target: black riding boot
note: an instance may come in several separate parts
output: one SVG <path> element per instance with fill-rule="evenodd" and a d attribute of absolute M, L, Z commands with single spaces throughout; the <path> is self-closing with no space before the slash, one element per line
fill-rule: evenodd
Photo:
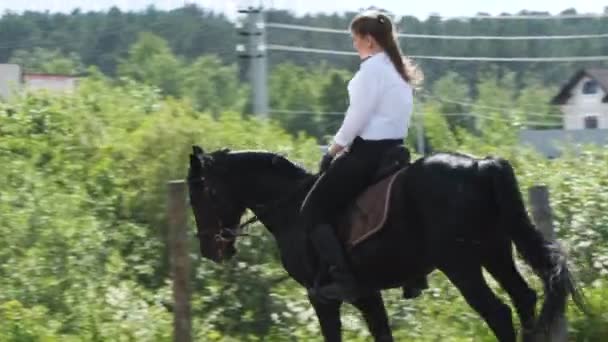
<path fill-rule="evenodd" d="M 343 249 L 331 225 L 327 224 L 320 224 L 313 228 L 310 237 L 315 250 L 323 263 L 329 266 L 329 274 L 334 282 L 319 288 L 319 294 L 324 297 L 330 299 L 336 299 L 344 301 L 352 302 L 358 297 L 358 293 L 355 279 L 351 272 L 345 257 Z"/>

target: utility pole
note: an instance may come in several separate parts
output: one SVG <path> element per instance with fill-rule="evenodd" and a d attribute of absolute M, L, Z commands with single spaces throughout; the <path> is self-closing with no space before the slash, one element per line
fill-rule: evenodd
<path fill-rule="evenodd" d="M 417 147 L 418 153 L 422 155 L 422 156 L 426 155 L 425 137 L 424 128 L 424 115 L 425 114 L 421 113 L 418 116 L 418 120 L 416 120 L 417 130 L 416 128 L 417 138 Z"/>
<path fill-rule="evenodd" d="M 263 117 L 267 117 L 269 111 L 268 104 L 267 71 L 266 35 L 265 26 L 264 13 L 261 6 L 257 7 L 251 6 L 245 9 L 241 9 L 237 12 L 245 14 L 245 16 L 241 22 L 237 22 L 237 30 L 240 36 L 246 40 L 246 43 L 237 45 L 236 49 L 239 57 L 249 60 L 249 72 L 252 95 L 253 114 Z"/>

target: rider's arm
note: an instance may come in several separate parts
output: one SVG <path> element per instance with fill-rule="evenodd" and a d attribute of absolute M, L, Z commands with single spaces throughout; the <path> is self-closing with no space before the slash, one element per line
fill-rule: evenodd
<path fill-rule="evenodd" d="M 334 142 L 330 148 L 330 153 L 334 152 L 338 153 L 343 149 L 350 145 L 355 138 L 359 135 L 372 116 L 380 95 L 380 79 L 372 68 L 362 68 L 351 81 L 348 88 L 349 92 L 349 105 L 342 125 L 338 132 L 334 138 Z"/>

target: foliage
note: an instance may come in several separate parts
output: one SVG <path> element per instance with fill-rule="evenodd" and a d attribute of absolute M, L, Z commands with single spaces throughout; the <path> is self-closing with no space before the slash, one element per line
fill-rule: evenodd
<path fill-rule="evenodd" d="M 237 71 L 235 65 L 225 66 L 218 57 L 214 55 L 198 57 L 186 70 L 187 73 L 184 78 L 182 88 L 182 94 L 186 97 L 191 98 L 194 102 L 195 108 L 201 111 L 205 111 L 217 114 L 225 110 L 243 111 L 247 102 L 249 95 L 249 90 L 239 81 Z"/>
<path fill-rule="evenodd" d="M 79 336 L 85 340 L 113 340 L 118 337 L 152 340 L 168 337 L 171 318 L 166 306 L 170 299 L 167 286 L 165 190 L 167 180 L 184 177 L 188 152 L 193 142 L 214 150 L 226 145 L 234 148 L 269 147 L 300 159 L 311 160 L 316 148 L 311 139 L 296 139 L 281 131 L 275 124 L 246 119 L 235 113 L 225 113 L 217 119 L 192 110 L 188 102 L 161 99 L 155 89 L 136 83 L 112 86 L 112 82 L 99 75 L 81 83 L 78 93 L 71 95 L 30 94 L 12 103 L 3 104 L 0 113 L 0 153 L 2 186 L 0 205 L 0 302 L 9 314 L 23 312 L 24 318 L 14 319 L 16 327 L 29 325 L 27 335 L 4 335 L 11 341 L 46 337 Z M 0 336 L 22 329 L 0 324 Z M 201 288 L 213 287 L 212 276 L 201 280 Z M 39 324 L 41 314 L 49 319 Z"/>
<path fill-rule="evenodd" d="M 297 134 L 301 132 L 321 138 L 336 132 L 342 120 L 348 99 L 346 89 L 349 78 L 349 73 L 343 70 L 329 69 L 325 64 L 312 71 L 306 68 L 288 63 L 279 65 L 271 74 L 269 79 L 270 99 L 270 106 L 276 111 L 273 117 L 287 130 L 292 133 Z"/>
<path fill-rule="evenodd" d="M 118 67 L 118 73 L 120 77 L 144 83 L 159 89 L 162 95 L 189 99 L 197 110 L 212 113 L 216 115 L 225 110 L 243 111 L 249 93 L 246 87 L 240 84 L 237 71 L 235 65 L 224 65 L 218 57 L 213 55 L 199 57 L 189 65 L 172 52 L 167 41 L 155 35 L 148 33 L 142 33 L 130 49 L 128 56 Z"/>
<path fill-rule="evenodd" d="M 114 76 L 118 67 L 141 32 L 150 32 L 165 39 L 173 53 L 190 62 L 205 54 L 217 55 L 226 65 L 237 62 L 235 48 L 237 44 L 234 23 L 227 18 L 192 4 L 171 11 L 164 11 L 151 7 L 138 12 L 123 12 L 116 7 L 104 12 L 83 12 L 77 9 L 68 14 L 45 12 L 6 13 L 0 19 L 0 38 L 5 48 L 0 50 L 0 62 L 6 62 L 19 50 L 29 50 L 33 47 L 57 49 L 66 56 L 73 53 L 81 57 L 85 65 L 94 65 L 107 74 Z M 406 39 L 402 45 L 406 54 L 419 55 L 510 57 L 551 57 L 584 55 L 589 56 L 608 54 L 608 47 L 602 39 L 542 40 L 527 41 Z M 527 36 L 590 34 L 608 31 L 608 18 L 563 20 L 443 20 L 434 16 L 422 19 L 411 16 L 396 17 L 399 32 L 416 34 L 515 36 Z M 478 80 L 488 68 L 496 68 L 505 73 L 515 73 L 518 87 L 522 87 L 528 74 L 540 75 L 542 85 L 559 86 L 577 69 L 588 65 L 581 63 L 484 63 L 461 61 L 418 60 L 430 85 L 450 72 L 460 74 L 470 88 L 477 88 Z M 352 44 L 346 35 L 338 34 L 316 33 L 293 30 L 268 29 L 268 41 L 274 44 L 296 45 L 325 49 L 352 51 Z M 289 11 L 269 10 L 266 15 L 268 21 L 295 24 L 346 29 L 355 13 L 297 16 Z M 270 56 L 270 69 L 289 60 L 300 66 L 318 66 L 322 60 L 333 66 L 353 70 L 359 62 L 355 58 L 340 56 L 299 54 L 275 51 Z M 522 11 L 529 15 L 548 15 L 547 13 Z M 564 13 L 573 14 L 577 12 L 565 9 Z M 607 65 L 599 61 L 597 66 Z"/>
<path fill-rule="evenodd" d="M 66 56 L 62 54 L 59 50 L 53 50 L 37 47 L 30 51 L 28 50 L 16 50 L 8 62 L 12 64 L 19 64 L 26 72 L 33 73 L 43 73 L 58 74 L 77 75 L 82 73 L 85 71 L 85 67 L 81 60 L 80 56 L 73 52 Z"/>
<path fill-rule="evenodd" d="M 7 12 L 0 19 L 0 38 L 6 48 L 0 50 L 0 62 L 7 62 L 16 50 L 28 50 L 33 47 L 41 47 L 49 49 L 58 49 L 64 54 L 74 53 L 81 57 L 85 65 L 94 65 L 106 74 L 115 75 L 119 63 L 127 56 L 129 49 L 138 38 L 139 32 L 151 32 L 167 40 L 171 49 L 187 59 L 192 60 L 203 54 L 215 54 L 221 56 L 224 63 L 234 63 L 236 59 L 234 53 L 235 40 L 233 24 L 224 17 L 192 5 L 188 5 L 182 8 L 171 11 L 161 11 L 152 6 L 140 12 L 124 12 L 115 7 L 103 12 L 83 12 L 77 8 L 69 14 L 59 13 L 26 11 L 22 14 Z"/>
<path fill-rule="evenodd" d="M 185 76 L 181 61 L 172 53 L 168 45 L 167 41 L 157 36 L 147 33 L 142 33 L 134 44 L 130 47 L 127 59 L 117 67 L 119 75 L 127 77 L 156 86 L 162 90 L 165 95 L 179 95 L 181 79 Z"/>

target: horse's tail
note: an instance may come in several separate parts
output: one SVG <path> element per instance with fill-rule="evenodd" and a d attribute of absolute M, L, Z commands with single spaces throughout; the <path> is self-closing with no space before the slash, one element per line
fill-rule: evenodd
<path fill-rule="evenodd" d="M 546 331 L 552 331 L 554 325 L 564 314 L 568 297 L 570 294 L 578 308 L 586 312 L 583 296 L 576 286 L 568 267 L 565 254 L 557 243 L 545 239 L 540 231 L 535 227 L 527 213 L 513 168 L 508 161 L 499 158 L 494 160 L 495 170 L 493 174 L 495 195 L 498 204 L 500 225 L 506 229 L 520 254 L 542 280 L 544 285 L 545 298 L 537 324 L 537 327 Z"/>

